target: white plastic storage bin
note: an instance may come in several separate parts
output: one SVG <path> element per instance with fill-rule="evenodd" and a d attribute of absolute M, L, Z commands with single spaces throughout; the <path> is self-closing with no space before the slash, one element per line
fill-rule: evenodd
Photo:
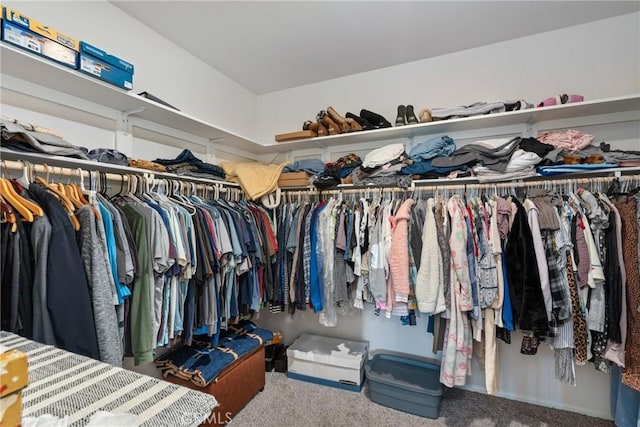
<path fill-rule="evenodd" d="M 288 365 L 288 376 L 291 378 L 326 385 L 353 391 L 360 391 L 364 380 L 365 364 L 368 357 L 368 351 L 369 343 L 361 341 L 352 341 L 309 334 L 303 334 L 287 349 Z"/>

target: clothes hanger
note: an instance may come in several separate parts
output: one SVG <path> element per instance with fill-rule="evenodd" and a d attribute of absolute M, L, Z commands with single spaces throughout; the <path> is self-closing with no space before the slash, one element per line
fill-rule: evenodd
<path fill-rule="evenodd" d="M 33 214 L 26 206 L 21 203 L 20 199 L 15 197 L 16 194 L 11 185 L 5 178 L 0 178 L 0 196 L 14 209 L 21 215 L 24 221 L 29 222 L 33 222 L 34 218 Z"/>
<path fill-rule="evenodd" d="M 75 193 L 76 199 L 80 204 L 82 206 L 89 206 L 95 216 L 96 220 L 101 220 L 101 215 L 99 210 L 97 206 L 90 202 L 85 196 L 85 194 L 88 195 L 91 200 L 95 199 L 95 192 L 86 189 L 84 183 L 84 172 L 81 168 L 77 168 L 77 172 L 79 177 L 80 184 L 70 184 L 72 189 Z"/>
<path fill-rule="evenodd" d="M 44 164 L 46 172 L 46 180 L 41 177 L 36 176 L 34 180 L 38 183 L 42 185 L 59 199 L 67 212 L 73 212 L 75 209 L 73 204 L 66 195 L 59 190 L 58 186 L 50 183 L 49 180 L 49 169 L 48 165 Z"/>
<path fill-rule="evenodd" d="M 80 231 L 80 225 L 79 221 L 75 215 L 75 208 L 73 204 L 65 194 L 59 191 L 58 186 L 48 183 L 49 175 L 48 165 L 44 164 L 47 175 L 47 180 L 45 180 L 40 177 L 36 176 L 35 181 L 41 184 L 48 190 L 56 196 L 61 203 L 63 207 L 67 213 L 73 227 L 75 231 Z"/>
<path fill-rule="evenodd" d="M 1 217 L 0 222 L 5 223 L 11 223 L 11 232 L 14 233 L 17 231 L 17 219 L 14 212 L 12 206 L 6 203 L 2 197 L 0 197 L 0 205 Z"/>
<path fill-rule="evenodd" d="M 61 184 L 58 185 L 65 190 L 64 192 L 71 201 L 76 209 L 80 208 L 80 207 L 84 206 L 77 193 L 76 188 L 70 183 L 71 179 L 71 175 L 66 186 Z"/>
<path fill-rule="evenodd" d="M 3 169 L 2 176 L 0 179 L 0 194 L 4 199 L 8 203 L 23 217 L 26 222 L 34 222 L 34 214 L 27 206 L 25 202 L 29 202 L 19 195 L 18 195 L 10 181 L 4 177 L 4 170 L 7 166 L 3 160 L 2 165 Z"/>
<path fill-rule="evenodd" d="M 7 180 L 9 190 L 13 190 L 14 193 L 17 197 L 21 204 L 31 211 L 34 216 L 44 216 L 44 211 L 41 206 L 35 203 L 30 200 L 23 197 L 16 191 L 11 182 Z M 16 180 L 19 184 L 26 188 L 28 188 L 30 181 L 28 174 L 29 174 L 27 163 L 23 161 L 23 174 L 20 178 Z M 6 165 L 3 160 L 3 166 L 6 170 Z"/>

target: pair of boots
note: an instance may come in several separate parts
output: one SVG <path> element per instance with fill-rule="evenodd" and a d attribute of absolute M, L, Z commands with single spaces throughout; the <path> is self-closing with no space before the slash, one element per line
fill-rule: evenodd
<path fill-rule="evenodd" d="M 327 110 L 323 110 L 318 113 L 316 119 L 316 123 L 307 120 L 303 125 L 303 130 L 311 130 L 318 136 L 332 135 L 387 127 L 391 127 L 391 124 L 382 116 L 373 112 L 363 109 L 360 112 L 360 116 L 347 112 L 346 117 L 340 116 L 333 107 L 328 107 Z"/>
<path fill-rule="evenodd" d="M 332 107 L 328 107 L 327 110 L 321 110 L 317 115 L 316 122 L 306 121 L 303 125 L 303 130 L 310 130 L 318 136 L 332 135 L 364 130 L 361 125 L 351 118 L 346 118 L 337 113 Z"/>
<path fill-rule="evenodd" d="M 415 124 L 420 123 L 414 113 L 414 107 L 411 105 L 399 105 L 397 111 L 397 116 L 395 122 L 395 126 L 401 126 Z"/>

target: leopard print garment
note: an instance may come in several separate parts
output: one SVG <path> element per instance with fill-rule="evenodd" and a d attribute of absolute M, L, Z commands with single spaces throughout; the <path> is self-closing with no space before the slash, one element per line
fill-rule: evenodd
<path fill-rule="evenodd" d="M 571 253 L 567 251 L 567 264 L 566 268 L 572 307 L 574 334 L 575 357 L 577 365 L 586 365 L 588 358 L 587 354 L 588 338 L 587 325 L 581 307 L 579 299 L 577 284 L 572 266 L 573 265 Z"/>
<path fill-rule="evenodd" d="M 622 248 L 627 280 L 626 286 L 627 298 L 627 337 L 625 347 L 625 367 L 622 372 L 622 383 L 640 392 L 640 314 L 637 310 L 640 300 L 640 274 L 638 260 L 638 221 L 636 216 L 637 210 L 635 201 L 632 197 L 620 196 L 612 200 L 618 210 L 622 220 Z"/>

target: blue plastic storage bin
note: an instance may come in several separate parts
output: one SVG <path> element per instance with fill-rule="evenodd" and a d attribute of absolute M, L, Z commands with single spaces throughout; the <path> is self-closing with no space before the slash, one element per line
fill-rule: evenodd
<path fill-rule="evenodd" d="M 434 419 L 438 418 L 442 401 L 443 387 L 439 381 L 440 366 L 427 362 L 389 354 L 376 354 L 368 363 L 366 367 L 366 376 L 368 384 L 367 393 L 370 399 L 379 404 L 417 415 Z"/>

